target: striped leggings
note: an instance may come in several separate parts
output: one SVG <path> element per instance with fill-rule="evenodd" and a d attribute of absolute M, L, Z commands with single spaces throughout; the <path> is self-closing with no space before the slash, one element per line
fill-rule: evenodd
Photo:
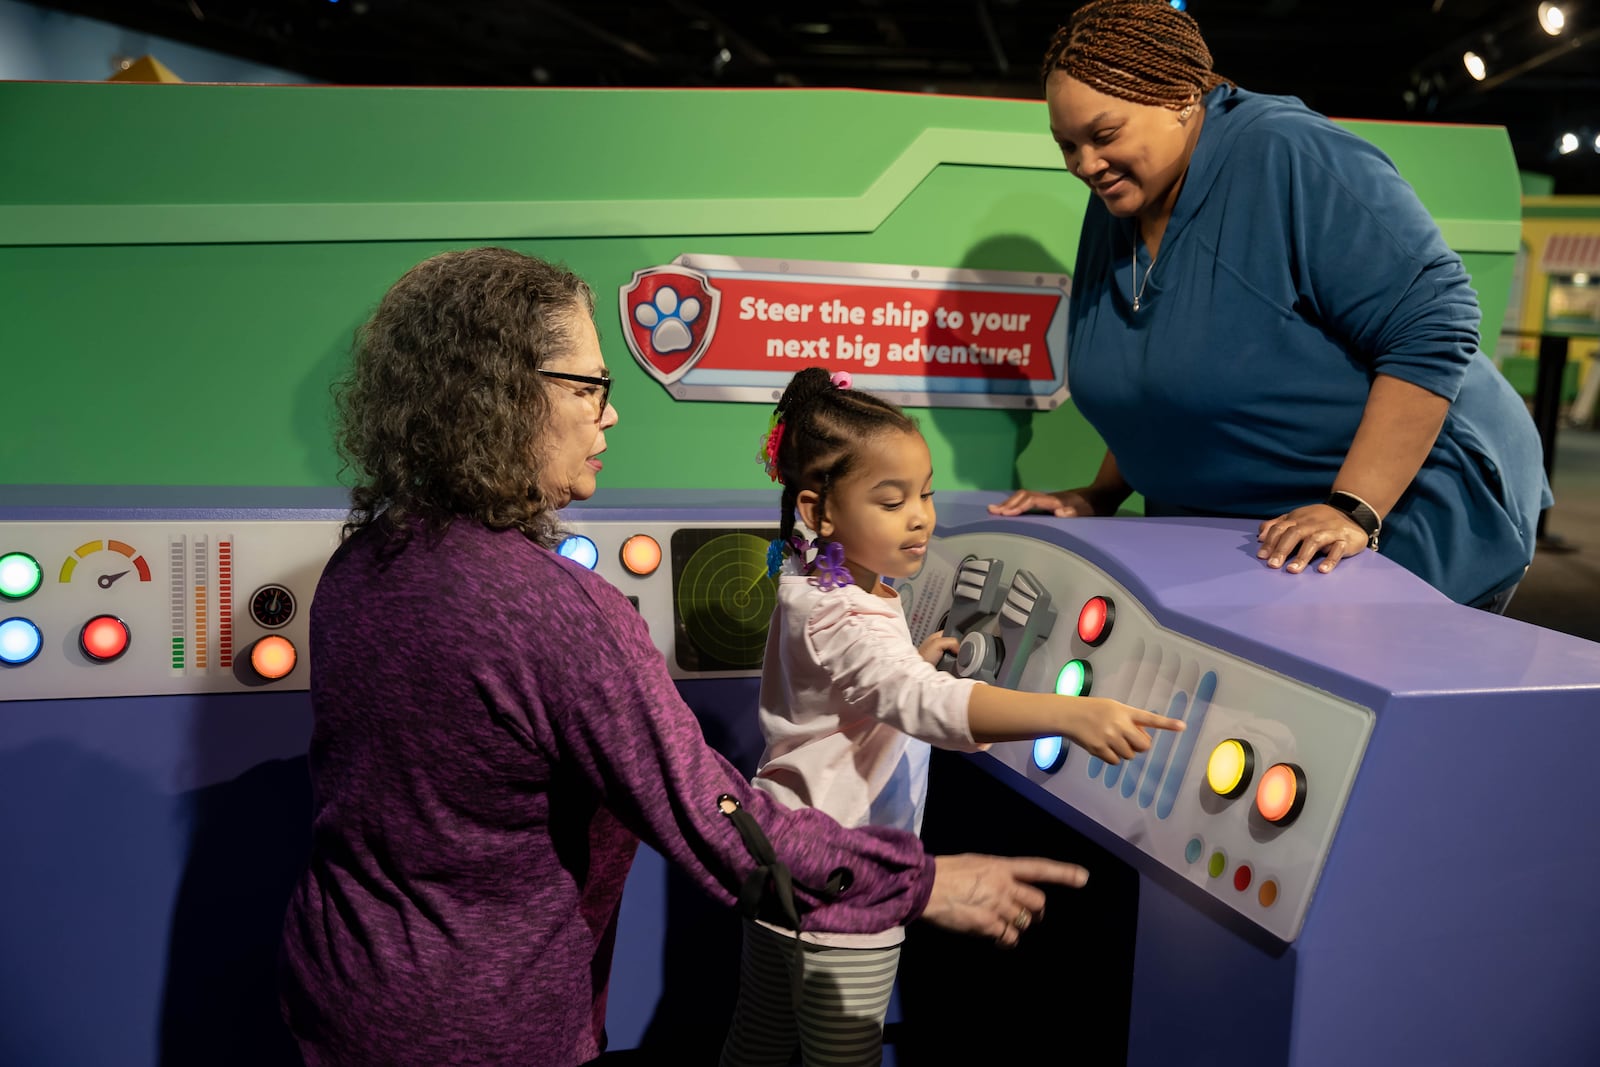
<path fill-rule="evenodd" d="M 882 1029 L 896 975 L 900 946 L 874 949 L 842 949 L 803 944 L 797 952 L 793 939 L 746 920 L 744 927 L 740 993 L 719 1067 L 788 1067 L 798 1045 L 805 1067 L 876 1067 L 882 1062 Z M 803 965 L 801 1004 L 796 1011 L 791 968 Z"/>

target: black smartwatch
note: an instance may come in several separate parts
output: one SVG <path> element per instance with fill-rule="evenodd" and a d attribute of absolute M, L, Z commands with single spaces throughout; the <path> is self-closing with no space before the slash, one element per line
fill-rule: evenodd
<path fill-rule="evenodd" d="M 1368 539 L 1368 548 L 1374 551 L 1378 549 L 1382 521 L 1373 508 L 1358 496 L 1344 491 L 1334 491 L 1326 499 L 1324 503 L 1347 516 L 1366 532 Z"/>

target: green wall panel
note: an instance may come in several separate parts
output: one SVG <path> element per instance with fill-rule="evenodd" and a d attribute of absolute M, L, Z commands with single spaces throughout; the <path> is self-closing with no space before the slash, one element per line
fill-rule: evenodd
<path fill-rule="evenodd" d="M 678 404 L 636 366 L 622 341 L 615 294 L 636 270 L 688 253 L 1059 273 L 1071 268 L 1086 190 L 1063 173 L 1039 102 L 836 91 L 466 90 L 0 83 L 0 360 L 7 370 L 8 431 L 0 437 L 0 484 L 334 485 L 340 476 L 329 435 L 329 385 L 343 368 L 353 332 L 390 283 L 415 262 L 439 250 L 495 242 L 565 262 L 596 285 L 603 346 L 618 383 L 605 486 L 749 488 L 765 484 L 753 455 L 767 415 L 758 404 Z M 1475 275 L 1490 332 L 1497 331 L 1516 246 L 1517 178 L 1504 130 L 1350 123 L 1395 156 Z M 944 489 L 1077 485 L 1094 474 L 1103 446 L 1070 402 L 1054 412 L 918 409 Z"/>

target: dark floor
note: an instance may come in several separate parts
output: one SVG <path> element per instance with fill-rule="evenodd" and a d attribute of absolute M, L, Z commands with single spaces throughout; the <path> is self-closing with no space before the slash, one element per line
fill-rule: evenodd
<path fill-rule="evenodd" d="M 1600 430 L 1564 428 L 1558 432 L 1552 483 L 1556 504 L 1545 514 L 1544 537 L 1533 563 L 1506 614 L 1517 619 L 1600 643 Z"/>

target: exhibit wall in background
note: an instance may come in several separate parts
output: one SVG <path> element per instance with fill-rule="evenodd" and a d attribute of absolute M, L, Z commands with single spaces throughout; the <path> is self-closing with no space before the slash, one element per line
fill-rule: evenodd
<path fill-rule="evenodd" d="M 522 90 L 1 83 L 0 104 L 0 287 L 6 311 L 0 326 L 8 384 L 8 432 L 0 441 L 0 484 L 308 486 L 337 485 L 341 471 L 329 441 L 330 385 L 344 367 L 354 330 L 407 267 L 440 250 L 495 243 L 565 262 L 595 285 L 600 329 L 621 421 L 609 435 L 605 486 L 760 488 L 756 443 L 768 420 L 762 403 L 678 400 L 629 353 L 616 297 L 639 270 L 690 256 L 1045 275 L 1070 275 L 1086 190 L 1064 172 L 1040 102 L 833 90 Z M 1392 154 L 1467 263 L 1484 304 L 1486 336 L 1498 334 L 1519 237 L 1517 170 L 1503 129 L 1349 123 Z M 1103 446 L 1068 398 L 1042 409 L 917 407 L 942 488 L 1060 487 L 1089 480 Z"/>

